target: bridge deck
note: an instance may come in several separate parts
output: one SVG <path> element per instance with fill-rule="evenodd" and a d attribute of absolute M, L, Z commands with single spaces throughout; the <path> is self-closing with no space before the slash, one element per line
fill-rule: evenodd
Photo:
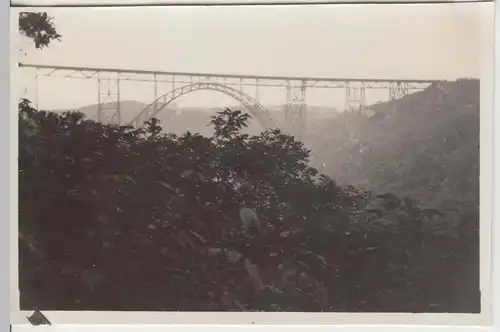
<path fill-rule="evenodd" d="M 64 70 L 111 73 L 136 74 L 173 76 L 196 77 L 203 77 L 244 79 L 285 81 L 328 82 L 348 82 L 371 83 L 395 83 L 418 84 L 429 84 L 443 82 L 447 80 L 398 79 L 378 78 L 338 78 L 316 77 L 273 76 L 251 75 L 229 74 L 201 73 L 179 72 L 156 71 L 110 68 L 59 66 L 19 63 L 19 67 L 28 67 L 41 69 Z"/>

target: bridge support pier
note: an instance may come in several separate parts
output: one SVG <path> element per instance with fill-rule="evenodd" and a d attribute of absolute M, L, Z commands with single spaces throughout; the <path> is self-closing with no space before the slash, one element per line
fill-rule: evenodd
<path fill-rule="evenodd" d="M 362 111 L 366 104 L 366 86 L 362 85 L 358 87 L 353 87 L 348 83 L 345 88 L 346 95 L 345 100 L 346 101 L 345 108 L 346 111 Z"/>
<path fill-rule="evenodd" d="M 122 119 L 120 105 L 120 73 L 116 73 L 116 78 L 112 79 L 110 78 L 102 79 L 99 72 L 97 72 L 97 88 L 98 92 L 97 99 L 97 114 L 98 122 L 121 125 Z"/>
<path fill-rule="evenodd" d="M 363 83 L 359 86 L 352 86 L 350 82 L 347 82 L 345 88 L 345 94 L 346 92 L 345 100 L 344 123 L 344 130 L 347 131 L 349 130 L 348 125 L 348 113 L 353 112 L 357 112 L 362 113 L 366 105 L 366 88 Z"/>
<path fill-rule="evenodd" d="M 407 84 L 406 84 L 402 82 L 391 82 L 389 86 L 389 97 L 390 101 L 397 100 L 395 99 L 400 99 L 407 95 L 409 90 Z"/>
<path fill-rule="evenodd" d="M 397 111 L 395 107 L 394 102 L 395 100 L 400 99 L 407 95 L 409 91 L 409 88 L 407 84 L 402 82 L 391 82 L 389 85 L 389 102 L 390 106 L 391 116 L 394 116 Z"/>
<path fill-rule="evenodd" d="M 307 81 L 304 79 L 298 87 L 292 85 L 291 81 L 286 81 L 286 95 L 285 118 L 285 125 L 287 130 L 299 140 L 303 140 L 306 133 L 306 117 L 307 113 L 306 94 Z"/>

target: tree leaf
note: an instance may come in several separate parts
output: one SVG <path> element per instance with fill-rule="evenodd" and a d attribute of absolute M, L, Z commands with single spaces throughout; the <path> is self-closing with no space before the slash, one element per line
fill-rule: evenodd
<path fill-rule="evenodd" d="M 226 254 L 229 262 L 233 263 L 237 263 L 242 256 L 243 256 L 242 254 L 238 252 L 233 250 L 228 250 Z"/>
<path fill-rule="evenodd" d="M 162 181 L 157 181 L 157 183 L 166 188 L 176 193 L 178 190 L 167 183 Z"/>
<path fill-rule="evenodd" d="M 194 172 L 193 170 L 187 169 L 189 170 L 185 170 L 181 173 L 181 177 L 184 178 L 189 178 Z"/>
<path fill-rule="evenodd" d="M 264 285 L 261 279 L 260 279 L 258 267 L 250 262 L 251 261 L 245 258 L 244 261 L 244 265 L 246 270 L 253 281 L 253 283 L 256 288 L 256 289 L 261 290 L 264 288 Z"/>
<path fill-rule="evenodd" d="M 239 215 L 242 223 L 242 227 L 247 231 L 250 227 L 255 225 L 259 227 L 260 225 L 260 221 L 256 213 L 251 209 L 247 207 L 244 207 L 240 209 Z"/>
<path fill-rule="evenodd" d="M 195 232 L 191 230 L 190 233 L 197 238 L 204 244 L 207 244 L 208 243 L 202 236 Z"/>

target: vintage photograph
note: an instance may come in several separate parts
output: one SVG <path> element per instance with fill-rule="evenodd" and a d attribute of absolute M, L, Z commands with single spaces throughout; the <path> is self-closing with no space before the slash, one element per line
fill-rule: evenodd
<path fill-rule="evenodd" d="M 492 3 L 463 4 L 164 7 L 94 8 L 17 8 L 12 17 L 18 21 L 16 59 L 18 111 L 18 285 L 20 310 L 111 311 L 405 313 L 481 313 L 485 293 L 480 281 L 480 250 L 480 228 L 490 226 L 480 213 L 481 201 L 491 199 L 480 192 L 480 119 L 492 110 L 480 104 L 483 86 L 485 29 L 493 26 Z"/>

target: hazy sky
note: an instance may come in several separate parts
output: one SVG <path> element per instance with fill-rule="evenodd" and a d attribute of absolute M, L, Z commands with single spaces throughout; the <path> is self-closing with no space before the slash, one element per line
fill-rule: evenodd
<path fill-rule="evenodd" d="M 23 46 L 28 55 L 21 58 L 23 62 L 40 64 L 196 72 L 296 76 L 426 79 L 451 79 L 480 76 L 480 48 L 485 28 L 493 19 L 493 5 L 489 3 L 475 4 L 383 5 L 347 5 L 246 7 L 106 8 L 56 8 L 45 10 L 53 17 L 62 40 L 41 51 Z M 96 102 L 96 82 L 55 78 L 39 78 L 39 102 L 41 107 L 56 108 L 73 107 Z M 234 103 L 226 97 L 215 92 L 196 92 L 178 99 L 181 105 L 200 105 Z M 122 99 L 133 99 L 150 102 L 153 96 L 152 84 L 122 86 Z M 308 102 L 315 104 L 330 104 L 337 106 L 344 104 L 342 92 L 323 91 L 308 91 Z M 259 92 L 263 103 L 279 103 L 285 101 L 285 91 L 275 89 Z M 33 74 L 29 73 L 26 85 L 29 91 L 33 90 Z M 379 99 L 385 97 L 371 95 L 367 97 Z"/>

